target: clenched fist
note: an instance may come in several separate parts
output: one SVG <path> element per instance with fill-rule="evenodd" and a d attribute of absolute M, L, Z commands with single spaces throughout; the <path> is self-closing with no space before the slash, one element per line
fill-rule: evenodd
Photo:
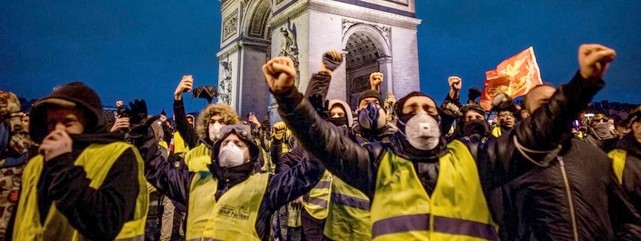
<path fill-rule="evenodd" d="M 270 59 L 267 63 L 263 65 L 262 70 L 265 76 L 266 81 L 272 92 L 276 94 L 284 92 L 294 87 L 296 74 L 296 69 L 293 62 L 291 58 L 282 56 L 281 56 Z"/>
<path fill-rule="evenodd" d="M 580 74 L 584 79 L 593 80 L 603 79 L 602 78 L 606 71 L 610 62 L 614 60 L 616 56 L 616 51 L 605 46 L 598 44 L 584 44 L 579 47 L 578 54 L 578 60 L 580 67 Z"/>
<path fill-rule="evenodd" d="M 450 87 L 450 89 L 449 94 L 450 98 L 457 100 L 459 99 L 459 93 L 462 86 L 462 80 L 460 77 L 456 76 L 452 76 L 448 77 L 448 84 Z"/>

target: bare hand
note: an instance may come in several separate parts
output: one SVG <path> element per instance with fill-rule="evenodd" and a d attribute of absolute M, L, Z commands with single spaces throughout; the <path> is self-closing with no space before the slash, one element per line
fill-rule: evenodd
<path fill-rule="evenodd" d="M 449 94 L 450 98 L 457 100 L 459 99 L 459 93 L 462 86 L 462 81 L 460 77 L 456 76 L 452 76 L 448 77 L 448 84 L 450 87 L 450 89 Z"/>
<path fill-rule="evenodd" d="M 185 92 L 190 92 L 193 87 L 193 79 L 192 75 L 183 75 L 183 76 L 174 93 L 174 96 L 175 100 L 181 100 L 182 98 L 182 93 Z"/>
<path fill-rule="evenodd" d="M 460 77 L 456 76 L 451 76 L 449 77 L 448 78 L 448 84 L 452 90 L 459 91 L 461 91 L 460 90 L 462 86 L 462 81 Z"/>
<path fill-rule="evenodd" d="M 122 129 L 128 129 L 130 128 L 129 117 L 122 117 L 120 118 L 116 118 L 116 120 L 114 124 L 110 130 L 110 132 L 116 132 Z"/>
<path fill-rule="evenodd" d="M 371 73 L 369 77 L 370 85 L 372 88 L 377 87 L 381 86 L 380 85 L 383 81 L 384 77 L 383 73 L 379 72 L 373 72 L 375 73 Z"/>
<path fill-rule="evenodd" d="M 578 54 L 578 60 L 580 67 L 580 72 L 581 76 L 585 79 L 592 80 L 596 80 L 601 79 L 607 70 L 609 63 L 615 59 L 616 55 L 616 51 L 605 46 L 598 44 L 584 44 L 579 47 Z"/>
<path fill-rule="evenodd" d="M 248 120 L 249 122 L 254 123 L 257 127 L 261 127 L 261 123 L 260 123 L 255 115 L 249 115 Z"/>
<path fill-rule="evenodd" d="M 54 130 L 48 135 L 45 138 L 39 148 L 38 152 L 44 156 L 44 160 L 48 161 L 62 154 L 66 153 L 70 153 L 72 150 L 72 141 L 68 134 L 64 131 L 60 130 Z"/>
<path fill-rule="evenodd" d="M 262 70 L 265 76 L 266 81 L 272 92 L 277 94 L 282 93 L 294 87 L 295 83 L 296 71 L 293 61 L 288 57 L 281 56 L 270 59 L 264 66 L 263 64 Z"/>

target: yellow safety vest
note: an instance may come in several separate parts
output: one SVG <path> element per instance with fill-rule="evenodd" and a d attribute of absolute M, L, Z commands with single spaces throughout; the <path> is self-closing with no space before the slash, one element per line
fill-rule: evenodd
<path fill-rule="evenodd" d="M 456 140 L 447 145 L 447 153 L 439 158 L 440 169 L 436 186 L 431 196 L 426 193 L 413 166 L 412 162 L 396 155 L 390 149 L 384 154 L 378 170 L 371 210 L 372 216 L 372 239 L 377 240 L 455 240 L 498 240 L 497 227 L 493 221 L 481 186 L 476 164 L 465 144 Z"/>
<path fill-rule="evenodd" d="M 330 201 L 332 180 L 333 176 L 327 171 L 325 171 L 322 177 L 319 181 L 310 191 L 310 192 L 303 197 L 304 201 L 302 204 L 305 209 L 310 215 L 316 219 L 322 220 L 326 218 L 328 214 L 328 205 Z"/>
<path fill-rule="evenodd" d="M 370 202 L 369 198 L 363 193 L 357 189 L 347 184 L 339 178 L 334 176 L 332 182 L 332 192 L 328 210 L 328 215 L 326 219 L 324 230 L 324 235 L 331 240 L 371 240 L 371 225 Z"/>
<path fill-rule="evenodd" d="M 29 161 L 23 173 L 22 190 L 16 217 L 13 236 L 13 240 L 36 240 L 40 241 L 57 240 L 87 240 L 75 228 L 71 226 L 64 215 L 58 211 L 54 201 L 51 205 L 43 226 L 40 221 L 40 215 L 38 207 L 37 187 L 44 165 L 44 159 L 42 155 L 38 155 Z M 130 145 L 123 142 L 116 142 L 108 144 L 93 144 L 87 147 L 75 161 L 74 165 L 83 167 L 87 178 L 91 180 L 89 187 L 99 190 L 113 164 L 125 150 L 130 149 L 135 153 L 138 170 L 138 179 L 139 191 L 136 201 L 133 220 L 126 222 L 115 240 L 144 240 L 145 225 L 149 202 L 148 192 L 144 175 L 144 163 L 137 149 Z M 84 207 L 90 209 L 93 207 Z"/>
<path fill-rule="evenodd" d="M 209 172 L 208 164 L 211 164 L 211 151 L 209 147 L 201 143 L 196 147 L 188 152 L 185 156 L 184 161 L 188 168 L 189 172 Z"/>
<path fill-rule="evenodd" d="M 256 173 L 243 182 L 236 185 L 221 196 L 213 209 L 204 231 L 204 240 L 250 240 L 261 241 L 255 227 L 258 217 L 259 209 L 267 188 L 269 177 L 269 173 Z M 196 211 L 206 212 L 206 210 L 211 210 L 211 206 L 207 207 L 196 207 Z"/>
<path fill-rule="evenodd" d="M 196 173 L 192 179 L 189 192 L 188 209 L 186 224 L 186 240 L 201 240 L 205 227 L 213 212 L 211 211 L 216 204 L 215 194 L 217 193 L 218 181 L 209 171 L 202 171 Z"/>
<path fill-rule="evenodd" d="M 189 147 L 185 144 L 184 140 L 180 134 L 178 133 L 180 132 L 176 132 L 173 135 L 174 154 L 185 153 L 189 151 Z"/>
<path fill-rule="evenodd" d="M 625 167 L 626 157 L 627 154 L 625 150 L 615 149 L 608 153 L 608 157 L 612 158 L 613 169 L 619 183 L 620 184 L 622 184 L 623 180 L 623 172 Z"/>
<path fill-rule="evenodd" d="M 499 137 L 502 135 L 502 130 L 500 126 L 496 125 L 492 127 L 491 133 L 493 136 L 498 138 Z"/>

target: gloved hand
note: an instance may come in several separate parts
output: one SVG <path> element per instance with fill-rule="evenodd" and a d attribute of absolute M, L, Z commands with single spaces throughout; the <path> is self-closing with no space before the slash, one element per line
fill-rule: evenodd
<path fill-rule="evenodd" d="M 337 50 L 330 50 L 323 55 L 323 57 L 322 61 L 325 68 L 330 71 L 333 71 L 339 67 L 343 60 L 342 54 Z"/>
<path fill-rule="evenodd" d="M 476 99 L 481 96 L 482 93 L 478 88 L 474 87 L 469 89 L 468 90 L 468 102 L 476 102 Z"/>
<path fill-rule="evenodd" d="M 139 99 L 141 100 L 137 99 L 132 102 L 129 102 L 129 111 L 130 115 L 129 120 L 132 127 L 140 124 L 146 120 L 147 118 L 148 113 L 146 104 L 145 100 Z"/>
<path fill-rule="evenodd" d="M 324 119 L 327 119 L 329 116 L 328 110 L 328 106 L 329 102 L 324 100 L 323 96 L 319 94 L 315 94 L 308 97 L 310 102 L 314 107 L 319 115 Z"/>

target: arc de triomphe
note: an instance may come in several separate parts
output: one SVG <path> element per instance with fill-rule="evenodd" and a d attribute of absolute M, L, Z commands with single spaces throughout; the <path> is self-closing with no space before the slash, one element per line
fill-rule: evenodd
<path fill-rule="evenodd" d="M 385 74 L 382 92 L 392 91 L 398 98 L 414 90 L 419 90 L 419 69 L 417 43 L 417 26 L 422 21 L 415 18 L 415 0 L 222 0 L 221 48 L 217 55 L 220 63 L 219 72 L 219 101 L 232 105 L 241 116 L 254 111 L 260 118 L 269 112 L 273 120 L 277 119 L 276 106 L 270 98 L 260 67 L 273 56 L 284 55 L 292 57 L 298 66 L 299 72 L 298 89 L 304 92 L 310 75 L 318 71 L 323 53 L 331 49 L 345 50 L 345 63 L 335 71 L 328 97 L 332 99 L 337 98 L 345 100 L 353 106 L 359 93 L 369 87 L 368 75 L 375 70 Z"/>

